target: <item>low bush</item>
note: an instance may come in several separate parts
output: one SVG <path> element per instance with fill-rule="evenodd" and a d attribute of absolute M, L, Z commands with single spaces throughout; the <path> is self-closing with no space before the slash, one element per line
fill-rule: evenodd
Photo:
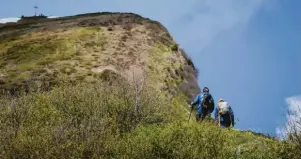
<path fill-rule="evenodd" d="M 194 64 L 192 60 L 188 55 L 184 49 L 181 48 L 179 49 L 182 55 L 186 61 L 189 66 L 190 66 L 195 70 L 196 70 L 196 66 L 195 68 Z"/>
<path fill-rule="evenodd" d="M 113 149 L 111 155 L 105 157 L 110 158 L 184 158 L 182 159 L 191 158 L 218 158 L 222 159 L 227 158 L 273 158 L 299 158 L 300 152 L 295 146 L 261 137 L 258 137 L 250 134 L 245 134 L 229 129 L 220 129 L 213 124 L 205 121 L 203 124 L 194 123 L 175 122 L 167 125 L 161 125 L 141 126 L 133 132 L 123 136 L 115 140 L 116 144 L 109 149 Z"/>
<path fill-rule="evenodd" d="M 179 47 L 178 49 L 178 44 L 174 44 L 171 46 L 171 50 L 174 51 L 178 51 Z"/>
<path fill-rule="evenodd" d="M 220 129 L 212 122 L 192 123 L 173 119 L 178 117 L 174 99 L 168 102 L 164 93 L 156 90 L 143 83 L 131 83 L 124 80 L 115 79 L 111 82 L 98 82 L 94 84 L 83 83 L 79 84 L 71 84 L 61 83 L 47 92 L 43 91 L 24 92 L 15 96 L 7 95 L 2 95 L 0 99 L 0 158 L 261 158 L 299 158 L 301 153 L 294 145 L 228 129 Z"/>
<path fill-rule="evenodd" d="M 26 94 L 21 94 L 17 97 L 2 94 L 0 112 L 0 143 L 0 156 L 6 158 L 14 157 L 21 158 L 34 158 L 43 156 L 43 158 L 56 157 L 60 158 L 79 157 L 83 157 L 86 155 L 101 155 L 108 153 L 106 148 L 114 137 L 126 132 L 130 132 L 140 125 L 160 122 L 164 121 L 168 113 L 164 111 L 165 105 L 159 92 L 159 95 L 145 87 L 138 95 L 133 86 L 124 84 L 119 81 L 108 85 L 107 83 L 68 85 L 64 84 L 54 88 L 49 92 L 41 92 L 37 91 Z"/>

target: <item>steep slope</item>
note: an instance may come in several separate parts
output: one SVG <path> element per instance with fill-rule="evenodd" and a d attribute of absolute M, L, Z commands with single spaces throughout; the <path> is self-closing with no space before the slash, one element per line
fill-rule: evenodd
<path fill-rule="evenodd" d="M 196 71 L 191 61 L 185 56 L 183 56 L 184 52 L 178 49 L 178 46 L 164 27 L 159 23 L 135 14 L 127 13 L 93 13 L 55 19 L 44 19 L 33 21 L 22 20 L 15 24 L 4 25 L 0 27 L 0 52 L 1 56 L 0 61 L 0 88 L 7 90 L 17 90 L 25 86 L 25 89 L 30 89 L 29 85 L 35 81 L 39 81 L 43 86 L 50 87 L 56 84 L 60 79 L 64 78 L 76 82 L 82 81 L 89 82 L 94 82 L 102 78 L 102 74 L 110 72 L 132 79 L 133 71 L 137 77 L 147 74 L 147 78 L 151 80 L 154 86 L 162 90 L 166 90 L 175 96 L 181 87 L 183 92 L 191 98 L 199 91 L 196 78 Z"/>
<path fill-rule="evenodd" d="M 298 158 L 301 154 L 294 145 L 249 133 L 226 129 L 219 129 L 211 120 L 201 123 L 188 123 L 185 107 L 185 100 L 190 101 L 200 91 L 197 82 L 197 71 L 184 50 L 179 47 L 165 28 L 159 23 L 135 14 L 127 13 L 93 13 L 88 14 L 52 19 L 25 20 L 0 26 L 0 88 L 5 91 L 9 91 L 14 94 L 23 89 L 27 92 L 13 96 L 3 93 L 0 97 L 0 158 L 173 158 Z M 148 86 L 141 91 L 127 84 L 147 79 Z M 34 90 L 37 85 L 43 90 Z M 64 84 L 65 81 L 72 84 Z"/>

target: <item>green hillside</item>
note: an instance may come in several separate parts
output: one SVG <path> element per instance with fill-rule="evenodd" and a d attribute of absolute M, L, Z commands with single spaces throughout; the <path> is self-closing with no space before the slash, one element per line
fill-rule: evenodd
<path fill-rule="evenodd" d="M 147 73 L 154 83 L 157 88 L 167 90 L 175 94 L 178 90 L 178 88 L 189 89 L 184 91 L 187 95 L 189 91 L 191 97 L 196 94 L 199 90 L 196 80 L 196 72 L 191 61 L 183 56 L 184 52 L 178 49 L 178 46 L 164 27 L 159 23 L 142 17 L 135 14 L 125 13 L 95 13 L 93 14 L 79 15 L 72 17 L 67 17 L 56 19 L 45 19 L 27 22 L 22 20 L 19 23 L 6 25 L 0 27 L 0 52 L 1 56 L 0 61 L 0 88 L 6 90 L 15 90 L 21 88 L 28 88 L 27 86 L 38 81 L 46 87 L 50 87 L 54 85 L 65 76 L 72 82 L 84 81 L 93 83 L 101 78 L 101 74 L 106 71 L 115 72 L 119 72 L 117 74 L 131 78 L 134 71 L 137 77 Z"/>
<path fill-rule="evenodd" d="M 299 158 L 301 153 L 296 146 L 285 142 L 247 132 L 243 132 L 232 129 L 220 129 L 210 118 L 202 123 L 193 122 L 194 117 L 188 122 L 188 115 L 187 102 L 191 101 L 200 90 L 197 81 L 198 72 L 184 50 L 180 48 L 165 28 L 159 23 L 132 13 L 94 13 L 53 19 L 23 20 L 17 23 L 0 25 L 0 86 L 1 90 L 0 103 L 0 158 Z"/>

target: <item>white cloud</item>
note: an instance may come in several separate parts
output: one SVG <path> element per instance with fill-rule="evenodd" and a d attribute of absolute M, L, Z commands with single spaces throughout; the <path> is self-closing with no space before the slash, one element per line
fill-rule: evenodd
<path fill-rule="evenodd" d="M 51 19 L 52 18 L 59 18 L 59 16 L 50 16 L 46 17 Z"/>
<path fill-rule="evenodd" d="M 12 22 L 16 22 L 21 18 L 2 18 L 1 20 L 0 18 L 0 23 L 5 23 Z"/>
<path fill-rule="evenodd" d="M 285 138 L 288 132 L 291 132 L 292 130 L 296 130 L 300 132 L 301 134 L 301 95 L 297 95 L 297 96 L 290 97 L 285 100 L 288 106 L 288 114 L 286 115 L 287 121 L 284 127 L 277 127 L 276 129 L 276 133 L 279 138 Z"/>
<path fill-rule="evenodd" d="M 0 23 L 4 23 L 13 22 L 17 22 L 17 21 L 21 19 L 19 18 L 2 18 L 1 20 L 0 18 Z M 46 17 L 49 18 L 58 18 L 58 16 L 48 16 L 50 17 Z"/>

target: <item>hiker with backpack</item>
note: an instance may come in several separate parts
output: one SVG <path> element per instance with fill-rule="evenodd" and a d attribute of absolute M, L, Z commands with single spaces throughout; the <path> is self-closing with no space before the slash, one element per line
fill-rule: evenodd
<path fill-rule="evenodd" d="M 214 100 L 212 96 L 209 92 L 209 88 L 208 87 L 204 87 L 203 90 L 203 92 L 199 94 L 191 104 L 191 109 L 192 109 L 194 105 L 198 105 L 196 113 L 196 121 L 203 120 L 206 116 L 211 114 L 213 112 L 214 108 Z"/>
<path fill-rule="evenodd" d="M 215 109 L 215 117 L 216 121 L 220 127 L 224 128 L 227 127 L 225 128 L 232 126 L 230 127 L 234 127 L 234 113 L 231 107 L 228 102 L 221 98 L 218 103 L 216 108 Z"/>

